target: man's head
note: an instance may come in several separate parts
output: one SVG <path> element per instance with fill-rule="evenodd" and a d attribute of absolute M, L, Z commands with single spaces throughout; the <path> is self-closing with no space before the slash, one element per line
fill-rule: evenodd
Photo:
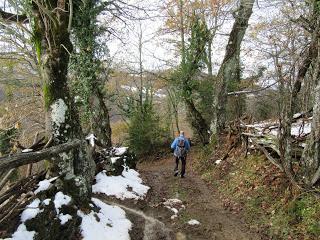
<path fill-rule="evenodd" d="M 184 136 L 184 131 L 180 131 L 180 136 Z"/>

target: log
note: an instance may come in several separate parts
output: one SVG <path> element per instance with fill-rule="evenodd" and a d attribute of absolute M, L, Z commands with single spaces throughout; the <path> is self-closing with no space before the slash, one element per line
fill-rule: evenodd
<path fill-rule="evenodd" d="M 14 168 L 32 163 L 35 163 L 45 159 L 49 159 L 63 152 L 66 152 L 78 147 L 79 147 L 83 144 L 85 144 L 85 141 L 82 141 L 77 139 L 72 141 L 39 151 L 35 152 L 21 153 L 11 156 L 7 157 L 1 157 L 0 160 L 0 171 L 8 170 Z"/>
<path fill-rule="evenodd" d="M 8 199 L 12 196 L 19 196 L 29 188 L 32 183 L 37 182 L 40 180 L 38 179 L 43 179 L 46 171 L 43 171 L 38 174 L 30 176 L 27 178 L 21 179 L 21 180 L 17 182 L 2 194 L 0 196 L 0 206 Z M 0 212 L 1 214 L 1 210 Z"/>
<path fill-rule="evenodd" d="M 15 169 L 10 169 L 12 170 L 7 170 L 6 174 L 4 176 L 0 181 L 0 192 L 2 189 L 9 180 L 10 177 L 13 173 Z"/>
<path fill-rule="evenodd" d="M 253 141 L 254 145 L 257 146 L 258 149 L 262 151 L 270 162 L 276 166 L 282 171 L 283 171 L 283 167 L 282 166 L 276 159 L 271 156 L 267 150 L 267 149 Z"/>

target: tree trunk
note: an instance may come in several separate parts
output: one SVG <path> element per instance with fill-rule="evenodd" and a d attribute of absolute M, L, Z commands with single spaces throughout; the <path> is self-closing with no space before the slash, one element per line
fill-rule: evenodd
<path fill-rule="evenodd" d="M 320 80 L 315 90 L 315 95 L 313 111 L 312 130 L 310 136 L 308 140 L 307 146 L 303 155 L 303 158 L 307 168 L 306 171 L 308 179 L 308 185 L 314 185 L 320 178 Z"/>
<path fill-rule="evenodd" d="M 317 43 L 317 47 L 318 53 L 317 60 L 313 68 L 314 72 L 313 76 L 314 75 L 317 79 L 317 84 L 314 91 L 313 117 L 312 122 L 312 127 L 310 135 L 307 142 L 307 145 L 303 154 L 303 159 L 306 167 L 306 171 L 307 185 L 311 186 L 317 183 L 320 178 L 320 68 L 320 41 L 318 38 Z M 318 25 L 319 24 L 320 18 L 318 18 Z M 319 25 L 318 29 L 319 31 Z"/>
<path fill-rule="evenodd" d="M 247 28 L 249 19 L 252 13 L 253 3 L 254 5 L 254 0 L 241 0 L 239 8 L 237 11 L 234 24 L 232 30 L 230 34 L 228 43 L 224 59 L 218 73 L 213 103 L 213 109 L 214 115 L 211 124 L 210 128 L 213 136 L 215 136 L 224 130 L 226 121 L 227 90 L 228 83 L 233 82 L 240 82 L 240 50 L 241 44 Z"/>
<path fill-rule="evenodd" d="M 188 116 L 191 121 L 191 123 L 192 127 L 196 130 L 198 135 L 199 135 L 201 143 L 204 144 L 208 144 L 209 142 L 209 138 L 210 136 L 208 131 L 209 127 L 207 123 L 200 113 L 196 108 L 192 100 L 185 99 L 185 103 L 187 107 L 188 111 Z"/>
<path fill-rule="evenodd" d="M 109 112 L 104 100 L 104 95 L 100 88 L 98 88 L 94 90 L 93 95 L 91 98 L 90 104 L 91 110 L 92 108 L 90 121 L 91 123 L 91 127 L 93 132 L 97 138 L 100 145 L 108 148 L 112 146 L 111 135 L 111 128 L 110 123 Z"/>
<path fill-rule="evenodd" d="M 101 46 L 97 41 L 96 37 L 100 34 L 100 30 L 97 24 L 97 16 L 101 10 L 96 5 L 96 1 L 92 0 L 86 0 L 80 1 L 74 1 L 73 32 L 75 39 L 75 44 L 79 49 L 79 51 L 75 53 L 74 58 L 76 81 L 82 82 L 78 86 L 84 86 L 88 89 L 77 89 L 79 94 L 84 102 L 84 109 L 87 113 L 87 116 L 90 123 L 91 130 L 98 140 L 99 144 L 103 147 L 111 147 L 112 144 L 111 139 L 111 131 L 109 113 L 108 107 L 106 106 L 104 89 L 106 80 L 99 76 L 102 68 L 103 68 L 101 61 L 96 56 L 97 49 L 101 50 Z"/>
<path fill-rule="evenodd" d="M 279 141 L 280 161 L 285 172 L 291 183 L 296 185 L 296 181 L 292 167 L 292 138 L 291 134 L 292 116 L 293 116 L 291 103 L 292 101 L 292 96 L 289 89 L 289 85 L 287 87 L 284 79 L 282 75 L 281 67 L 277 63 L 278 69 L 278 75 L 280 79 L 279 98 L 281 99 L 280 104 L 280 116 L 279 137 Z"/>
<path fill-rule="evenodd" d="M 292 91 L 289 85 L 285 91 L 283 90 L 284 80 L 283 78 L 280 85 L 281 103 L 282 106 L 280 114 L 280 144 L 281 160 L 285 171 L 288 177 L 293 184 L 297 185 L 292 168 L 292 148 L 291 125 L 293 114 L 298 110 L 298 95 L 301 89 L 302 83 L 305 80 L 307 73 L 310 69 L 311 64 L 315 59 L 319 58 L 318 52 L 319 50 L 319 32 L 320 28 L 319 7 L 319 0 L 314 0 L 313 5 L 313 15 L 311 21 L 313 24 L 313 32 L 311 37 L 311 41 L 307 49 L 302 63 L 299 67 L 297 77 L 294 83 Z M 307 146 L 306 146 L 302 155 L 302 159 L 305 164 L 305 173 L 308 185 L 312 185 L 316 183 L 320 177 L 319 160 L 319 141 L 320 133 L 319 135 L 320 119 L 320 107 L 319 103 L 320 99 L 320 88 L 318 82 L 315 92 L 315 96 L 313 108 L 313 114 L 312 131 L 309 138 Z M 319 77 L 319 65 L 314 67 L 315 74 Z M 281 68 L 277 62 L 276 63 L 279 70 L 280 76 L 282 76 L 281 72 Z"/>
<path fill-rule="evenodd" d="M 67 84 L 67 76 L 70 53 L 72 52 L 72 46 L 69 33 L 69 17 L 68 6 L 66 3 L 62 4 L 58 1 L 51 1 L 49 5 L 46 1 L 41 1 L 42 6 L 54 14 L 49 17 L 47 13 L 43 14 L 36 3 L 33 4 L 36 28 L 41 34 L 41 57 L 42 77 L 44 81 L 44 96 L 48 119 L 48 128 L 53 138 L 53 144 L 56 145 L 65 143 L 75 138 L 82 139 L 82 130 L 79 121 L 78 113 L 73 100 L 70 95 L 69 88 Z M 60 154 L 52 162 L 50 170 L 52 174 L 64 176 L 63 183 L 65 191 L 70 193 L 76 201 L 81 203 L 81 199 L 89 199 L 91 192 L 91 183 L 93 179 L 95 171 L 95 165 L 93 159 L 87 155 L 84 148 L 80 148 Z"/>

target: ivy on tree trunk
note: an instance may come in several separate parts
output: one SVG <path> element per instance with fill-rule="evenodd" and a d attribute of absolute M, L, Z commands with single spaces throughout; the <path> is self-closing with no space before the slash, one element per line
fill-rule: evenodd
<path fill-rule="evenodd" d="M 227 120 L 226 116 L 227 94 L 228 84 L 233 83 L 239 83 L 240 79 L 240 49 L 242 41 L 248 26 L 248 22 L 252 14 L 252 10 L 255 0 L 241 0 L 239 7 L 235 13 L 235 21 L 231 32 L 229 38 L 224 59 L 220 68 L 217 76 L 217 80 L 215 86 L 215 90 L 213 104 L 213 110 L 214 114 L 211 123 L 210 128 L 212 135 L 216 137 L 217 135 L 225 129 L 225 125 Z"/>

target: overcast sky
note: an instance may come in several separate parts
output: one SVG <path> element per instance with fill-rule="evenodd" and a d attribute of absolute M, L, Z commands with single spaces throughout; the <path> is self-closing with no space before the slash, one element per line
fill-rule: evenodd
<path fill-rule="evenodd" d="M 175 45 L 167 43 L 166 39 L 174 36 L 164 36 L 158 34 L 159 29 L 164 26 L 165 18 L 159 8 L 163 6 L 163 1 L 159 0 L 129 0 L 133 5 L 148 9 L 147 13 L 137 10 L 133 14 L 136 19 L 125 19 L 126 25 L 120 21 L 111 24 L 111 26 L 116 32 L 118 36 L 121 40 L 116 37 L 101 39 L 110 49 L 110 53 L 115 65 L 128 66 L 134 68 L 138 68 L 138 33 L 141 27 L 143 35 L 143 48 L 142 52 L 143 60 L 143 65 L 145 69 L 163 69 L 179 63 L 179 59 L 176 55 Z M 279 14 L 279 10 L 270 3 L 277 0 L 261 0 L 255 4 L 253 14 L 250 20 L 250 26 L 247 32 L 244 42 L 242 46 L 243 50 L 241 59 L 245 68 L 245 75 L 249 75 L 258 69 L 258 67 L 263 65 L 271 68 L 272 63 L 265 59 L 255 44 L 251 40 L 249 36 L 254 26 L 262 21 L 270 21 Z M 213 47 L 213 56 L 214 70 L 217 71 L 223 58 L 229 34 L 234 20 L 231 15 L 221 28 L 214 40 Z M 101 16 L 99 19 L 102 24 L 110 25 L 110 18 Z M 3 6 L 5 0 L 0 0 L 0 6 Z M 144 20 L 136 20 L 140 18 Z"/>

